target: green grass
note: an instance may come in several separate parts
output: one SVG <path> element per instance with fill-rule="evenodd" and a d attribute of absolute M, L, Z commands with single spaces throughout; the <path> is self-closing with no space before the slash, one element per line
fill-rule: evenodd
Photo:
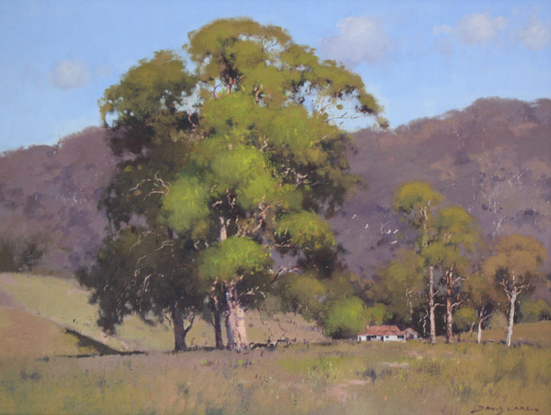
<path fill-rule="evenodd" d="M 258 350 L 241 353 L 222 351 L 196 351 L 178 354 L 159 354 L 128 356 L 107 356 L 76 359 L 57 357 L 39 360 L 18 358 L 0 360 L 0 412 L 10 414 L 100 414 L 107 413 L 130 414 L 339 414 L 468 414 L 479 406 L 521 406 L 539 409 L 542 414 L 551 407 L 551 346 L 538 347 L 522 345 L 508 349 L 499 344 L 476 345 L 471 343 L 430 345 L 420 342 L 388 344 L 339 342 L 331 345 L 296 345 L 271 352 Z"/>

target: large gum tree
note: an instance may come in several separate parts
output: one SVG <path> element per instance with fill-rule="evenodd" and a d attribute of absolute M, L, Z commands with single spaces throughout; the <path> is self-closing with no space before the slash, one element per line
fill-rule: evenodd
<path fill-rule="evenodd" d="M 110 218 L 110 230 L 95 266 L 81 274 L 81 282 L 94 290 L 92 299 L 100 305 L 101 322 L 107 327 L 114 327 L 127 314 L 136 312 L 145 317 L 171 315 L 175 328 L 176 350 L 184 349 L 186 328 L 182 328 L 183 316 L 192 321 L 208 296 L 217 347 L 222 348 L 222 321 L 226 327 L 229 349 L 246 349 L 248 344 L 245 327 L 245 309 L 254 305 L 281 274 L 273 270 L 272 252 L 295 256 L 299 265 L 324 274 L 338 251 L 331 227 L 326 221 L 343 202 L 346 194 L 360 180 L 350 173 L 345 154 L 350 136 L 336 125 L 351 117 L 376 117 L 378 125 L 385 126 L 387 122 L 379 116 L 382 110 L 373 96 L 367 92 L 359 76 L 333 61 L 321 61 L 311 48 L 294 43 L 288 33 L 279 27 L 261 25 L 249 19 L 221 19 L 190 33 L 184 49 L 195 68 L 194 74 L 186 69 L 185 60 L 172 52 L 158 51 L 153 59 L 141 61 L 123 76 L 120 83 L 107 89 L 100 103 L 101 113 L 111 132 L 110 144 L 113 152 L 122 157 L 113 180 L 105 192 L 100 205 Z"/>
<path fill-rule="evenodd" d="M 228 334 L 228 349 L 247 348 L 244 309 L 266 286 L 266 276 L 272 267 L 271 254 L 277 252 L 295 255 L 301 264 L 317 264 L 320 252 L 331 252 L 335 245 L 334 236 L 326 219 L 343 203 L 346 193 L 359 179 L 349 173 L 345 152 L 350 137 L 336 125 L 338 121 L 354 116 L 377 116 L 382 110 L 373 96 L 366 91 L 360 77 L 333 61 L 321 61 L 311 48 L 294 43 L 287 32 L 276 26 L 263 26 L 249 19 L 216 20 L 189 35 L 189 43 L 183 47 L 197 67 L 197 120 L 194 125 L 196 136 L 189 150 L 189 160 L 162 200 L 170 227 L 192 239 L 201 252 L 199 274 L 211 284 L 211 296 L 214 312 L 223 316 Z M 379 123 L 385 125 L 384 119 L 378 118 Z"/>

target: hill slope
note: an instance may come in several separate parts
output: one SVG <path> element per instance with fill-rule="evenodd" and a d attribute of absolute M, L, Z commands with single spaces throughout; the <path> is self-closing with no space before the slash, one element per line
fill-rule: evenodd
<path fill-rule="evenodd" d="M 120 351 L 169 351 L 173 349 L 174 342 L 172 328 L 167 318 L 166 323 L 153 326 L 148 325 L 135 316 L 127 317 L 115 336 L 107 336 L 101 332 L 96 323 L 98 312 L 96 306 L 88 304 L 88 293 L 73 280 L 47 276 L 9 273 L 0 274 L 0 357 L 18 355 L 40 356 L 55 354 L 63 354 L 106 353 L 106 349 L 101 349 L 102 344 L 112 349 Z M 318 342 L 327 340 L 313 324 L 307 322 L 300 316 L 280 314 L 269 316 L 254 310 L 248 310 L 246 317 L 248 326 L 247 331 L 250 342 L 265 342 L 270 336 L 273 341 L 284 336 L 299 341 Z M 188 346 L 214 347 L 214 333 L 209 323 L 197 318 L 194 325 L 187 338 Z M 82 342 L 81 334 L 92 340 L 87 342 Z M 94 346 L 93 341 L 101 343 Z"/>
<path fill-rule="evenodd" d="M 495 98 L 478 100 L 462 111 L 453 111 L 440 117 L 418 120 L 392 131 L 379 131 L 363 130 L 356 134 L 355 151 L 350 154 L 352 171 L 362 176 L 368 184 L 367 191 L 358 192 L 344 207 L 333 221 L 335 228 L 339 233 L 339 241 L 350 251 L 347 260 L 350 267 L 369 277 L 391 257 L 393 251 L 411 241 L 398 237 L 405 229 L 392 210 L 392 196 L 398 185 L 409 180 L 426 180 L 445 196 L 448 202 L 460 204 L 477 218 L 485 236 L 489 240 L 501 235 L 518 232 L 533 235 L 544 243 L 551 254 L 551 99 L 542 99 L 533 103 Z M 547 270 L 551 270 L 551 255 L 548 255 Z"/>

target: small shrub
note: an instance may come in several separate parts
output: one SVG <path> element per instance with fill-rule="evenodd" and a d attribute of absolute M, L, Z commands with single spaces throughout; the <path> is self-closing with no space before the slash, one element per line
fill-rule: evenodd
<path fill-rule="evenodd" d="M 489 324 L 488 325 L 490 329 L 503 329 L 507 328 L 508 324 L 507 318 L 504 313 L 499 312 L 495 312 L 489 320 Z"/>

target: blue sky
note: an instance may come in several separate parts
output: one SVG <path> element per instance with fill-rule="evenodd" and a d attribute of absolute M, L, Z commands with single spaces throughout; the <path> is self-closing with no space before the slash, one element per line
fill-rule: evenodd
<path fill-rule="evenodd" d="M 0 0 L 0 151 L 36 144 L 53 144 L 66 135 L 100 123 L 97 101 L 108 86 L 118 82 L 121 76 L 141 59 L 151 57 L 154 51 L 165 49 L 181 50 L 188 33 L 217 18 L 247 16 L 265 24 L 273 24 L 286 28 L 297 42 L 315 47 L 320 56 L 341 61 L 360 74 L 368 88 L 384 106 L 392 127 L 423 117 L 439 115 L 449 110 L 464 108 L 478 98 L 496 96 L 530 101 L 540 98 L 551 98 L 551 1 L 508 1 L 371 1 L 367 0 L 267 1 L 236 0 L 232 1 L 95 0 L 33 1 Z M 373 121 L 364 119 L 363 124 L 349 125 L 351 129 L 369 126 Z"/>

